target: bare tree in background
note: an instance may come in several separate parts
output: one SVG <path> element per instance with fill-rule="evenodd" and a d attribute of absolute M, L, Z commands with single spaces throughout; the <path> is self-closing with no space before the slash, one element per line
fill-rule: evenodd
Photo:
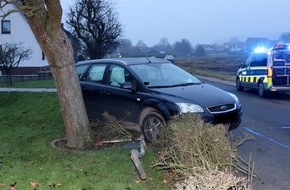
<path fill-rule="evenodd" d="M 24 60 L 29 60 L 31 57 L 32 52 L 31 49 L 23 47 L 22 44 L 23 43 L 6 43 L 2 45 L 0 51 L 0 64 L 5 72 L 5 73 L 7 77 L 7 86 L 12 86 L 12 80 L 11 76 L 14 68 L 19 66 L 19 63 Z"/>
<path fill-rule="evenodd" d="M 163 51 L 167 53 L 171 53 L 172 52 L 172 48 L 167 38 L 165 37 L 164 37 L 160 39 L 159 43 L 153 46 L 154 49 L 160 51 L 160 52 Z"/>
<path fill-rule="evenodd" d="M 122 43 L 119 45 L 118 50 L 120 53 L 122 57 L 130 57 L 131 55 L 132 48 L 133 48 L 131 40 L 127 39 L 124 39 Z"/>
<path fill-rule="evenodd" d="M 285 43 L 290 43 L 290 32 L 284 32 L 286 33 L 282 33 L 279 39 L 279 41 L 281 41 Z"/>
<path fill-rule="evenodd" d="M 173 46 L 173 52 L 176 56 L 183 57 L 187 57 L 192 53 L 193 49 L 192 45 L 191 45 L 190 41 L 184 38 L 181 41 L 177 41 L 173 44 L 172 48 Z"/>
<path fill-rule="evenodd" d="M 81 1 L 76 1 L 75 6 L 71 7 L 67 16 L 67 24 L 72 27 L 74 35 L 82 41 L 84 45 L 83 49 L 86 56 L 91 59 L 95 59 L 102 58 L 107 54 L 114 52 L 121 42 L 120 35 L 121 37 L 122 31 L 121 24 L 116 20 L 118 19 L 117 14 L 114 10 L 112 3 L 108 2 L 104 0 L 79 0 Z"/>
<path fill-rule="evenodd" d="M 59 0 L 0 0 L 2 16 L 6 17 L 15 12 L 20 12 L 25 17 L 33 32 L 38 42 L 46 56 L 53 74 L 55 80 L 57 91 L 59 97 L 62 114 L 64 122 L 65 131 L 67 139 L 67 146 L 83 150 L 89 148 L 93 145 L 93 140 L 89 122 L 86 112 L 79 81 L 76 71 L 75 66 L 72 46 L 67 36 L 61 27 L 62 8 Z M 14 6 L 10 6 L 12 2 Z"/>

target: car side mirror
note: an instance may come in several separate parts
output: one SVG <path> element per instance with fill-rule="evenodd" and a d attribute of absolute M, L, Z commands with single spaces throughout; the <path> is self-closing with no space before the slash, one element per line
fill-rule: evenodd
<path fill-rule="evenodd" d="M 124 89 L 135 91 L 135 89 L 132 83 L 133 82 L 126 82 L 121 84 L 121 88 Z"/>
<path fill-rule="evenodd" d="M 240 68 L 244 68 L 246 66 L 244 64 L 240 64 L 239 67 Z"/>

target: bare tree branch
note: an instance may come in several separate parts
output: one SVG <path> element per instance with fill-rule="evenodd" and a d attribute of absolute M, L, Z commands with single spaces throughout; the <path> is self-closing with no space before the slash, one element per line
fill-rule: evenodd
<path fill-rule="evenodd" d="M 7 76 L 7 85 L 13 86 L 12 85 L 12 83 L 11 76 L 14 68 L 19 66 L 20 62 L 24 60 L 28 60 L 31 58 L 32 50 L 28 48 L 23 47 L 22 44 L 24 43 L 4 43 L 6 44 L 2 45 L 2 48 L 0 52 L 0 64 L 5 72 Z"/>
<path fill-rule="evenodd" d="M 112 3 L 107 2 L 104 0 L 80 0 L 72 7 L 70 9 L 68 16 L 67 24 L 73 29 L 73 33 L 76 37 L 80 39 L 84 45 L 83 50 L 84 48 L 86 56 L 90 58 L 90 59 L 103 58 L 105 55 L 114 51 L 122 41 L 120 37 L 122 34 L 122 28 L 121 24 L 117 21 L 118 17 L 117 13 L 114 11 Z"/>
<path fill-rule="evenodd" d="M 25 0 L 0 0 L 0 12 L 1 12 L 0 16 L 3 19 L 12 14 L 16 12 L 21 12 L 27 16 L 28 17 L 32 16 L 37 10 L 41 9 L 41 6 L 38 6 L 38 2 L 36 1 L 29 1 L 29 2 Z M 11 5 L 9 9 L 6 8 L 10 5 Z"/>

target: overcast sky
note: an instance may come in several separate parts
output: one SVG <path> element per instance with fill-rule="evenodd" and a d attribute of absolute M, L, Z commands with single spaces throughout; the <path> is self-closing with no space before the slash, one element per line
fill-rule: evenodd
<path fill-rule="evenodd" d="M 242 41 L 245 41 L 247 37 L 267 37 L 276 41 L 283 32 L 290 32 L 290 0 L 112 0 L 119 17 L 119 21 L 123 26 L 124 33 L 123 37 L 131 40 L 134 46 L 138 40 L 143 40 L 149 47 L 159 43 L 161 38 L 166 37 L 171 44 L 184 38 L 188 39 L 194 47 L 198 43 L 221 43 L 230 39 L 236 37 Z M 74 0 L 61 0 L 64 11 L 66 11 L 68 6 Z"/>

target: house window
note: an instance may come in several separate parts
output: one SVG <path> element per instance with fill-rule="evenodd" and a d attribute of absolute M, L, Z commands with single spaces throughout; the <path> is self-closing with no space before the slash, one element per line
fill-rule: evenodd
<path fill-rule="evenodd" d="M 45 60 L 46 59 L 45 56 L 44 52 L 42 52 L 42 60 Z"/>
<path fill-rule="evenodd" d="M 2 34 L 10 34 L 11 32 L 11 25 L 10 20 L 2 20 Z"/>

